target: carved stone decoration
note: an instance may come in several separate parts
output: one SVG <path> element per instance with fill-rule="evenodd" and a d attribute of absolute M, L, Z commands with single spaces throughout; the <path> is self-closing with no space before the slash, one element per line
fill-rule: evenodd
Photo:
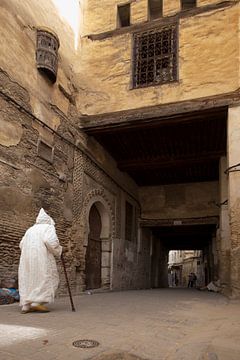
<path fill-rule="evenodd" d="M 59 40 L 56 34 L 51 31 L 47 29 L 43 28 L 44 29 L 38 29 L 37 32 L 36 56 L 37 67 L 39 71 L 45 74 L 53 83 L 56 81 L 58 65 L 58 56 Z"/>

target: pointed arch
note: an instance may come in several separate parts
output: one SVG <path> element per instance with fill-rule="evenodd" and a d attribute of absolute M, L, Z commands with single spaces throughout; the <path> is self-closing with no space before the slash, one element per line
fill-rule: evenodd
<path fill-rule="evenodd" d="M 113 239 L 115 232 L 115 217 L 113 208 L 111 203 L 104 192 L 104 190 L 98 189 L 92 189 L 87 195 L 84 200 L 83 205 L 80 223 L 79 225 L 82 230 L 82 239 L 81 243 L 83 244 L 83 254 L 85 261 L 88 247 L 89 235 L 90 232 L 89 217 L 92 206 L 94 205 L 98 211 L 101 219 L 101 231 L 100 235 L 101 245 L 101 288 L 111 288 L 112 282 L 112 261 Z M 84 270 L 83 281 L 86 285 L 86 261 L 85 263 Z"/>

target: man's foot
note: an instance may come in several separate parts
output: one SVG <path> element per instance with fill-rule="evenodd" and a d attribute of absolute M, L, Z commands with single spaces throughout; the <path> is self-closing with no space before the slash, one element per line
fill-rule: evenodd
<path fill-rule="evenodd" d="M 21 314 L 25 314 L 31 312 L 32 312 L 32 310 L 30 306 L 31 305 L 25 305 L 22 307 Z"/>
<path fill-rule="evenodd" d="M 32 306 L 31 307 L 31 312 L 34 312 L 45 313 L 49 312 L 49 310 L 46 306 L 39 304 L 40 305 Z"/>

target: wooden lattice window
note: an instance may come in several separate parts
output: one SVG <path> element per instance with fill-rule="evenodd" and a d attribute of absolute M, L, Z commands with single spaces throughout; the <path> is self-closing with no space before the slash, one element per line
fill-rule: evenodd
<path fill-rule="evenodd" d="M 36 56 L 37 67 L 40 72 L 46 76 L 50 81 L 54 83 L 57 77 L 58 63 L 58 55 L 59 41 L 57 35 L 53 33 L 46 29 L 38 29 L 37 32 Z"/>
<path fill-rule="evenodd" d="M 154 29 L 139 33 L 134 33 L 133 72 L 133 87 L 141 87 L 172 82 L 177 80 L 177 25 L 175 24 L 160 28 Z"/>
<path fill-rule="evenodd" d="M 131 241 L 133 238 L 133 208 L 132 204 L 131 204 L 127 201 L 126 200 L 125 217 L 125 239 Z"/>

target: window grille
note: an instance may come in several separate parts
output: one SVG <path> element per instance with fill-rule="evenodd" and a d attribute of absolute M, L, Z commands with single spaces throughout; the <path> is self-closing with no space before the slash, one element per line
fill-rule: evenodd
<path fill-rule="evenodd" d="M 134 62 L 133 67 L 134 71 L 133 78 L 133 86 L 134 88 L 167 83 L 177 80 L 177 24 L 168 26 L 134 34 Z"/>

